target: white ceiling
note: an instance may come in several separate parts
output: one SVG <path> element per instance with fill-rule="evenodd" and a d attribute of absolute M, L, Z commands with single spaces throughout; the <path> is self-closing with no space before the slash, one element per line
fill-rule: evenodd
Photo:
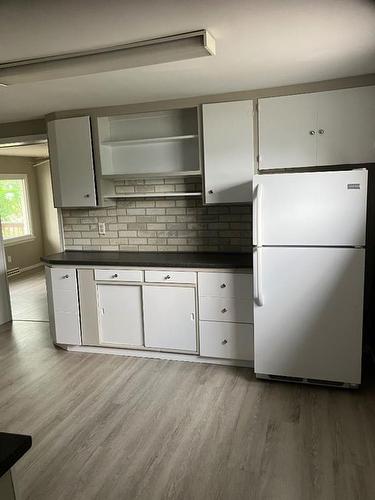
<path fill-rule="evenodd" d="M 217 41 L 217 56 L 107 73 L 29 84 L 22 84 L 0 89 L 0 122 L 17 121 L 39 117 L 53 111 L 78 108 L 122 104 L 269 87 L 371 73 L 375 73 L 375 3 L 371 0 L 135 0 L 66 0 L 59 2 L 48 0 L 21 1 L 1 0 L 0 5 L 0 62 L 113 45 L 159 36 L 205 28 L 211 32 Z"/>
<path fill-rule="evenodd" d="M 41 144 L 37 144 L 21 146 L 7 147 L 0 147 L 0 156 L 18 156 L 25 157 L 44 158 L 48 158 L 49 156 L 48 146 L 46 142 Z"/>

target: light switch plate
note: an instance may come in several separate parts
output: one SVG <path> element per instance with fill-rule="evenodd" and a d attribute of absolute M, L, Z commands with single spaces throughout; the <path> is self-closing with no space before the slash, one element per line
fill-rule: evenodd
<path fill-rule="evenodd" d="M 106 230 L 105 223 L 98 223 L 98 229 L 99 235 L 104 235 L 106 234 Z"/>

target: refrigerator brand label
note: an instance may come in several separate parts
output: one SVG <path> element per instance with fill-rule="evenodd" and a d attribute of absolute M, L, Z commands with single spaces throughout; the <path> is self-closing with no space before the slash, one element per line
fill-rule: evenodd
<path fill-rule="evenodd" d="M 360 189 L 360 184 L 358 183 L 351 183 L 347 184 L 347 189 Z"/>

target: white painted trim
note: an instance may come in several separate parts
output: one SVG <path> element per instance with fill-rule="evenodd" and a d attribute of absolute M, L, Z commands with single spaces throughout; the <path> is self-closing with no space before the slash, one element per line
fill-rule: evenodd
<path fill-rule="evenodd" d="M 4 240 L 4 247 L 10 247 L 25 243 L 28 243 L 33 241 L 37 239 L 36 238 L 34 235 L 24 235 L 26 236 L 22 236 L 13 238 L 6 240 Z"/>
<path fill-rule="evenodd" d="M 39 262 L 30 266 L 25 266 L 27 267 L 20 268 L 20 273 L 26 272 L 40 267 L 44 265 L 43 264 L 42 262 Z"/>
<path fill-rule="evenodd" d="M 15 147 L 28 145 L 41 144 L 47 142 L 47 134 L 38 134 L 36 135 L 17 136 L 2 138 L 0 138 L 0 147 Z"/>
<path fill-rule="evenodd" d="M 95 354 L 106 354 L 123 356 L 134 357 L 180 361 L 201 363 L 223 365 L 253 368 L 254 364 L 253 361 L 241 361 L 213 358 L 207 358 L 196 355 L 183 354 L 154 351 L 147 351 L 131 349 L 112 348 L 108 348 L 92 346 L 64 346 L 56 344 L 57 346 L 72 352 L 81 352 Z"/>
<path fill-rule="evenodd" d="M 23 201 L 25 212 L 25 220 L 26 226 L 28 230 L 28 234 L 18 237 L 7 239 L 3 238 L 4 243 L 4 247 L 16 245 L 22 243 L 29 242 L 35 240 L 36 238 L 33 232 L 32 210 L 29 192 L 29 181 L 28 174 L 21 173 L 19 174 L 0 174 L 0 180 L 12 179 L 19 180 L 23 180 L 23 195 L 24 193 Z"/>
<path fill-rule="evenodd" d="M 24 267 L 19 269 L 19 272 L 16 273 L 10 276 L 8 276 L 8 279 L 10 279 L 13 277 L 23 273 L 40 267 L 44 265 L 43 264 L 42 262 L 37 262 L 39 263 L 33 264 L 34 265 Z"/>
<path fill-rule="evenodd" d="M 40 161 L 37 161 L 39 162 L 33 164 L 34 169 L 35 168 L 39 166 L 41 166 L 45 164 L 50 162 L 50 159 L 48 158 Z"/>

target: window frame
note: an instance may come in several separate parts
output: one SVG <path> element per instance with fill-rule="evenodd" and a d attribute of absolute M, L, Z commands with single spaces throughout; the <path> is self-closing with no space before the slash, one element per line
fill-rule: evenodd
<path fill-rule="evenodd" d="M 33 229 L 32 216 L 32 210 L 30 201 L 29 190 L 29 186 L 28 175 L 25 173 L 16 174 L 0 173 L 0 181 L 10 179 L 19 180 L 23 180 L 24 190 L 24 200 L 27 223 L 29 233 L 25 235 L 17 237 L 6 239 L 2 236 L 4 247 L 11 246 L 32 241 L 35 240 L 35 237 Z"/>

